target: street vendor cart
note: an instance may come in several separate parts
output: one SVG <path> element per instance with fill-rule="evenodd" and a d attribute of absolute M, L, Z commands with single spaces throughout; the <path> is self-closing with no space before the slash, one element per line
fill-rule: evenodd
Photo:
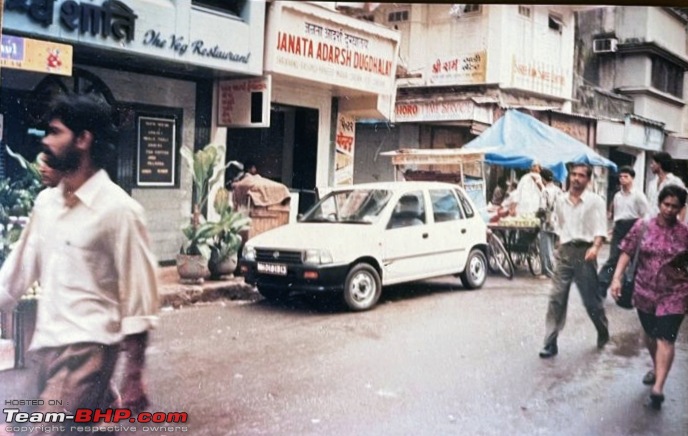
<path fill-rule="evenodd" d="M 430 181 L 439 181 L 459 184 L 471 198 L 478 210 L 484 210 L 486 206 L 486 189 L 484 156 L 487 150 L 441 149 L 410 149 L 406 148 L 387 152 L 379 153 L 384 156 L 391 156 L 395 171 L 395 180 Z"/>
<path fill-rule="evenodd" d="M 531 273 L 536 276 L 542 274 L 542 263 L 540 255 L 540 220 L 534 216 L 519 216 L 517 217 L 505 217 L 496 222 L 488 224 L 488 228 L 496 235 L 500 238 L 509 255 L 514 266 L 527 266 Z"/>

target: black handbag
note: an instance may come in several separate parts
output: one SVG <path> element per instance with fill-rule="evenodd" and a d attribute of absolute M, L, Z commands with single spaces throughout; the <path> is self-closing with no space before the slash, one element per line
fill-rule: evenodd
<path fill-rule="evenodd" d="M 616 304 L 620 307 L 627 309 L 632 309 L 634 308 L 632 300 L 635 284 L 635 277 L 640 249 L 644 236 L 648 224 L 646 220 L 643 220 L 643 226 L 639 240 L 631 263 L 624 272 L 621 282 L 621 290 L 619 298 L 616 300 Z"/>

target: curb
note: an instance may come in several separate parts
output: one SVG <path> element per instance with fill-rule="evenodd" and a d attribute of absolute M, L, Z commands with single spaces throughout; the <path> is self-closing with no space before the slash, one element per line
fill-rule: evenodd
<path fill-rule="evenodd" d="M 221 300 L 257 301 L 263 298 L 254 287 L 245 283 L 242 277 L 235 277 L 228 280 L 218 281 L 205 281 L 202 285 L 167 284 L 160 286 L 160 307 L 167 307 L 178 308 L 204 302 L 211 302 Z"/>

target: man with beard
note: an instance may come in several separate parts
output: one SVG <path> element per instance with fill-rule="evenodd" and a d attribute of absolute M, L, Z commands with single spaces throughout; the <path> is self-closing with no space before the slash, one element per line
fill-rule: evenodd
<path fill-rule="evenodd" d="M 558 234 L 560 243 L 546 318 L 546 334 L 543 348 L 538 355 L 542 358 L 551 358 L 558 353 L 557 338 L 565 323 L 570 288 L 574 280 L 581 295 L 585 308 L 597 331 L 597 347 L 602 348 L 609 340 L 608 323 L 603 305 L 603 300 L 598 292 L 597 255 L 607 232 L 604 200 L 598 195 L 586 189 L 592 174 L 592 167 L 586 164 L 572 164 L 569 175 L 570 188 L 568 192 L 558 196 L 554 204 L 555 230 Z"/>
<path fill-rule="evenodd" d="M 34 351 L 39 370 L 38 385 L 42 402 L 37 411 L 74 413 L 77 408 L 107 408 L 112 398 L 109 386 L 121 343 L 128 349 L 145 350 L 148 332 L 157 322 L 158 299 L 155 260 L 150 250 L 143 208 L 110 180 L 103 168 L 112 152 L 112 144 L 115 134 L 109 105 L 94 95 L 61 95 L 53 102 L 47 115 L 48 127 L 43 143 L 47 165 L 62 173 L 62 180 L 56 188 L 43 190 L 37 198 L 31 218 L 20 239 L 0 271 L 0 309 L 10 309 L 35 280 L 42 284 L 36 327 L 30 348 Z M 50 405 L 58 399 L 63 406 Z"/>
<path fill-rule="evenodd" d="M 143 379 L 143 370 L 145 366 L 145 347 L 140 342 L 128 341 L 123 341 L 121 350 L 124 355 L 124 360 L 123 364 L 124 370 L 122 386 L 118 390 L 114 383 L 111 385 L 112 389 L 113 401 L 112 406 L 128 408 L 136 413 L 144 410 L 149 404 Z M 63 172 L 54 169 L 47 164 L 47 154 L 44 152 L 40 152 L 37 158 L 38 168 L 43 185 L 49 188 L 53 188 L 57 186 L 64 176 Z"/>

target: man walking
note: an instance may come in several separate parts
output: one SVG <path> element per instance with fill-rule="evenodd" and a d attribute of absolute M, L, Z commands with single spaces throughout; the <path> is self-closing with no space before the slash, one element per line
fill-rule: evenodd
<path fill-rule="evenodd" d="M 42 145 L 47 165 L 62 173 L 62 180 L 56 188 L 43 190 L 37 198 L 31 218 L 20 239 L 0 271 L 0 309 L 10 309 L 33 282 L 39 280 L 42 290 L 31 350 L 35 350 L 39 368 L 38 386 L 42 402 L 37 411 L 74 413 L 77 408 L 107 408 L 111 399 L 110 381 L 121 344 L 127 349 L 145 350 L 147 333 L 157 322 L 158 301 L 155 260 L 150 250 L 143 208 L 111 181 L 103 168 L 112 152 L 112 144 L 115 133 L 108 104 L 92 95 L 70 95 L 58 96 L 47 114 L 48 129 Z M 58 398 L 63 406 L 51 406 Z"/>
<path fill-rule="evenodd" d="M 655 177 L 647 183 L 647 197 L 650 209 L 649 216 L 656 216 L 659 212 L 659 204 L 658 197 L 659 193 L 665 186 L 672 185 L 677 185 L 685 189 L 685 185 L 681 179 L 672 173 L 674 166 L 674 161 L 670 154 L 666 152 L 656 152 L 652 157 L 650 164 L 650 168 Z M 685 216 L 685 207 L 679 214 L 681 222 Z"/>
<path fill-rule="evenodd" d="M 622 166 L 619 170 L 619 183 L 621 188 L 614 196 L 610 213 L 609 219 L 613 219 L 614 224 L 612 234 L 612 239 L 610 245 L 610 253 L 607 260 L 600 270 L 598 277 L 600 295 L 605 298 L 613 276 L 620 254 L 619 244 L 626 235 L 638 218 L 642 218 L 648 214 L 649 208 L 648 201 L 644 194 L 633 186 L 635 175 L 634 169 L 629 166 Z"/>
<path fill-rule="evenodd" d="M 557 197 L 553 213 L 560 242 L 558 253 L 546 318 L 546 334 L 543 348 L 538 355 L 542 358 L 550 358 L 558 353 L 557 338 L 565 323 L 569 293 L 572 282 L 576 284 L 587 312 L 597 331 L 597 347 L 602 348 L 609 340 L 608 323 L 603 306 L 603 301 L 598 291 L 596 258 L 606 232 L 605 206 L 603 200 L 599 195 L 586 190 L 592 174 L 592 167 L 586 164 L 573 164 L 569 174 L 570 187 L 568 192 Z"/>

